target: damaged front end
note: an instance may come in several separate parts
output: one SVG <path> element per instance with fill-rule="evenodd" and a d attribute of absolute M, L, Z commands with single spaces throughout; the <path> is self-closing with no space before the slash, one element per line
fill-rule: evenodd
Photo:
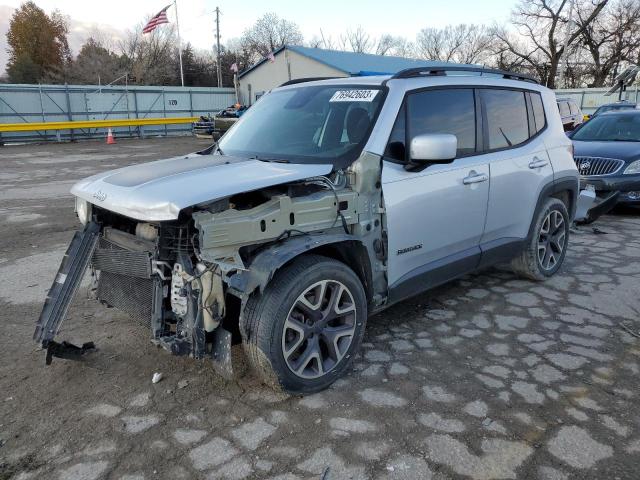
<path fill-rule="evenodd" d="M 54 339 L 87 269 L 91 272 L 91 293 L 103 304 L 118 308 L 140 324 L 151 329 L 153 342 L 174 354 L 203 358 L 210 357 L 222 375 L 231 376 L 230 355 L 231 333 L 219 326 L 226 309 L 220 270 L 218 266 L 199 262 L 197 252 L 197 236 L 190 219 L 155 224 L 139 222 L 95 207 L 93 218 L 81 232 L 77 232 L 66 253 L 37 323 L 34 339 L 47 349 L 47 364 L 52 357 L 77 358 L 93 347 L 92 343 L 77 347 L 66 342 L 58 343 Z"/>
<path fill-rule="evenodd" d="M 57 343 L 55 337 L 86 271 L 91 273 L 90 293 L 103 304 L 119 309 L 150 330 L 153 342 L 173 354 L 211 360 L 217 371 L 227 379 L 232 376 L 231 344 L 239 339 L 238 319 L 244 303 L 255 290 L 263 290 L 277 269 L 297 255 L 330 243 L 363 244 L 362 254 L 372 256 L 364 264 L 371 265 L 375 273 L 366 272 L 378 286 L 374 291 L 384 291 L 386 287 L 383 262 L 381 194 L 379 186 L 380 157 L 365 153 L 355 167 L 346 172 L 339 171 L 329 176 L 312 177 L 286 184 L 238 194 L 183 209 L 176 220 L 160 221 L 137 220 L 92 204 L 83 232 L 77 232 L 64 258 L 38 321 L 34 339 L 47 349 L 47 364 L 54 358 L 79 358 L 94 346 L 90 342 L 80 347 L 65 342 Z M 373 301 L 382 302 L 382 297 L 376 296 Z"/>

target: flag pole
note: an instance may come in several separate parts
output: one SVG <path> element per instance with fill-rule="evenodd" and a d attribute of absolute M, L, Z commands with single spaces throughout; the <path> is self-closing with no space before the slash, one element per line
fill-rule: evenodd
<path fill-rule="evenodd" d="M 181 40 L 179 26 L 177 0 L 174 0 L 173 4 L 175 8 L 176 18 L 176 22 L 178 42 L 179 54 L 180 71 L 181 83 L 182 87 L 184 87 L 184 78 L 183 69 Z"/>

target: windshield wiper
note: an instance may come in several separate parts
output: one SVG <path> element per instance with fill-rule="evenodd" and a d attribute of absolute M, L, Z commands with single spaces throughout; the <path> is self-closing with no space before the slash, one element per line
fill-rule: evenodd
<path fill-rule="evenodd" d="M 249 159 L 253 159 L 265 162 L 282 163 L 290 163 L 288 160 L 277 158 L 261 157 L 263 156 L 253 155 L 255 156 L 249 157 Z"/>

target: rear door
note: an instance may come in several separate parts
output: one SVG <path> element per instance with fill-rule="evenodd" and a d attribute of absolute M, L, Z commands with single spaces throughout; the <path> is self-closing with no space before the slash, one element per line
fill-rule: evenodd
<path fill-rule="evenodd" d="M 478 155 L 478 133 L 475 91 L 471 88 L 426 89 L 408 94 L 391 135 L 384 162 L 382 178 L 389 246 L 388 279 L 392 290 L 403 284 L 412 288 L 398 295 L 402 297 L 418 292 L 475 268 L 479 260 L 479 242 L 484 228 L 489 190 L 489 169 L 486 156 Z M 404 167 L 411 138 L 422 133 L 450 133 L 456 135 L 458 142 L 457 158 L 450 164 L 433 164 L 420 171 L 406 171 Z"/>
<path fill-rule="evenodd" d="M 551 183 L 553 179 L 553 170 L 541 134 L 546 127 L 546 123 L 542 101 L 539 93 L 512 89 L 491 88 L 480 90 L 485 144 L 490 159 L 491 183 L 486 224 L 481 243 L 483 254 L 483 263 L 492 263 L 492 253 L 509 255 L 509 245 L 516 249 L 519 243 L 527 236 L 540 193 L 544 186 Z"/>

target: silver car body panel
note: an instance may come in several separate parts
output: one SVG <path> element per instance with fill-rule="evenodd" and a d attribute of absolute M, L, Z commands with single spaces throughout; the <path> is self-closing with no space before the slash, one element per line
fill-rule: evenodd
<path fill-rule="evenodd" d="M 391 286 L 411 271 L 438 260 L 478 248 L 486 219 L 489 190 L 489 166 L 484 156 L 473 156 L 460 159 L 450 164 L 434 164 L 420 172 L 407 172 L 402 165 L 384 161 L 382 183 L 388 230 L 388 281 Z M 464 185 L 463 180 L 474 175 L 484 175 L 485 181 Z"/>
<path fill-rule="evenodd" d="M 128 167 L 95 175 L 79 182 L 72 187 L 71 194 L 108 210 L 142 221 L 164 221 L 177 219 L 180 211 L 191 206 L 224 198 L 239 193 L 246 192 L 330 173 L 333 167 L 328 164 L 301 164 L 273 163 L 242 159 L 226 156 L 192 154 Z"/>
<path fill-rule="evenodd" d="M 553 182 L 553 169 L 542 140 L 542 136 L 538 136 L 523 146 L 485 154 L 491 170 L 490 190 L 487 219 L 481 243 L 487 243 L 502 239 L 524 239 L 527 235 L 535 212 L 538 199 L 543 188 Z"/>

